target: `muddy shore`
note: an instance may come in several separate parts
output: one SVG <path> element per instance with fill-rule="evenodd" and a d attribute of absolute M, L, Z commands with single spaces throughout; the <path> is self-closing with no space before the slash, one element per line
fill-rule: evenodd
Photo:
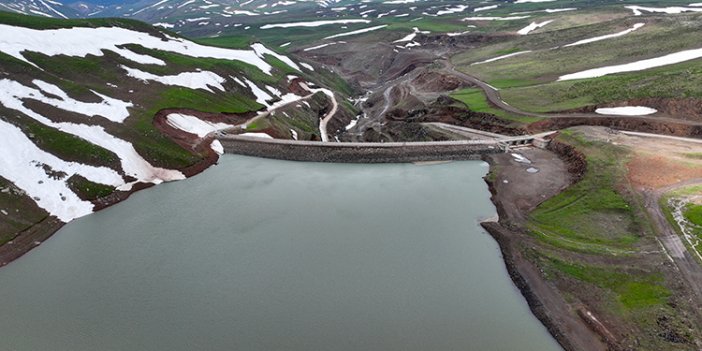
<path fill-rule="evenodd" d="M 488 155 L 484 159 L 490 166 L 490 175 L 484 179 L 492 195 L 491 200 L 495 206 L 499 220 L 482 222 L 481 226 L 490 234 L 499 245 L 508 274 L 527 302 L 532 312 L 541 322 L 558 343 L 567 351 L 598 351 L 611 349 L 614 345 L 600 332 L 581 317 L 578 310 L 573 310 L 544 278 L 538 268 L 525 258 L 519 244 L 531 240 L 523 230 L 523 223 L 528 213 L 542 202 L 579 180 L 585 172 L 586 163 L 583 155 L 568 145 L 553 141 L 548 150 L 537 150 L 532 154 L 526 154 L 531 160 L 539 159 L 540 154 L 554 153 L 561 162 L 552 169 L 545 169 L 543 163 L 536 162 L 547 179 L 557 173 L 564 177 L 556 180 L 542 179 L 538 181 L 525 184 L 503 183 L 503 178 L 516 179 L 524 166 L 514 164 L 507 155 Z M 551 192 L 544 197 L 534 196 L 525 201 L 523 197 L 531 190 L 542 191 L 549 188 Z M 522 191 L 521 196 L 511 192 L 514 187 L 531 189 Z"/>

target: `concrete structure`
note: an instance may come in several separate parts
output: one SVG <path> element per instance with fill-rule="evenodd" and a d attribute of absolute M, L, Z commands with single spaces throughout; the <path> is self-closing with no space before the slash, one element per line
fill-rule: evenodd
<path fill-rule="evenodd" d="M 542 135 L 533 135 L 488 139 L 429 142 L 347 143 L 269 139 L 221 134 L 216 137 L 223 145 L 225 152 L 244 155 L 297 161 L 320 162 L 360 163 L 382 163 L 457 160 L 479 160 L 486 154 L 510 151 L 510 148 L 520 146 L 531 146 L 538 140 L 539 147 L 545 147 L 547 142 Z"/>

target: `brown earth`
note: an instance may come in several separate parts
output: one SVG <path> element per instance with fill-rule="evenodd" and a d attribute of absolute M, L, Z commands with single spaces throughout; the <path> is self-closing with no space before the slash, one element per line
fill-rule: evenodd
<path fill-rule="evenodd" d="M 413 81 L 415 87 L 420 90 L 428 92 L 440 92 L 453 91 L 466 85 L 465 82 L 452 76 L 433 71 L 425 71 L 418 75 Z"/>
<path fill-rule="evenodd" d="M 626 147 L 632 152 L 632 157 L 627 166 L 630 182 L 638 189 L 660 189 L 692 179 L 702 177 L 702 143 L 696 143 L 673 139 L 632 136 L 603 128 L 582 126 L 574 128 L 574 130 L 585 133 L 592 139 Z"/>
<path fill-rule="evenodd" d="M 548 198 L 556 195 L 569 186 L 576 179 L 569 171 L 569 165 L 558 157 L 556 153 L 538 149 L 526 149 L 517 152 L 530 160 L 531 164 L 519 163 L 510 153 L 491 155 L 485 159 L 491 164 L 491 173 L 487 179 L 492 195 L 492 200 L 498 210 L 499 222 L 483 222 L 484 227 L 499 243 L 510 276 L 525 297 L 535 316 L 543 323 L 558 342 L 567 350 L 607 350 L 606 343 L 600 340 L 602 335 L 591 326 L 588 320 L 582 318 L 578 313 L 581 309 L 574 308 L 567 302 L 553 283 L 544 279 L 541 270 L 525 256 L 524 247 L 538 244 L 521 229 L 526 221 L 527 214 Z M 527 173 L 528 168 L 538 168 L 538 173 Z M 562 146 L 560 150 L 568 149 Z"/>
<path fill-rule="evenodd" d="M 661 155 L 646 155 L 638 154 L 628 163 L 629 177 L 630 181 L 638 187 L 652 188 L 654 189 L 661 188 L 687 180 L 702 177 L 702 166 L 699 165 L 687 164 L 672 160 L 668 157 Z"/>

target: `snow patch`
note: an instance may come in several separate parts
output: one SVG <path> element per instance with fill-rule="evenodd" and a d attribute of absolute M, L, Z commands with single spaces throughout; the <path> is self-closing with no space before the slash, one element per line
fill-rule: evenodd
<path fill-rule="evenodd" d="M 213 151 L 219 155 L 223 155 L 224 154 L 224 150 L 223 146 L 219 140 L 215 140 L 211 143 L 210 147 L 211 147 Z"/>
<path fill-rule="evenodd" d="M 569 44 L 565 45 L 564 47 L 568 47 L 581 45 L 608 39 L 619 37 L 623 36 L 637 30 L 645 25 L 645 23 L 637 23 L 631 28 L 617 33 L 606 35 L 596 37 L 582 40 Z"/>
<path fill-rule="evenodd" d="M 218 130 L 235 127 L 233 125 L 225 123 L 215 123 L 202 120 L 199 118 L 194 116 L 177 113 L 172 113 L 166 116 L 167 125 L 183 131 L 187 133 L 194 134 L 201 138 L 205 137 L 209 134 Z"/>
<path fill-rule="evenodd" d="M 639 71 L 662 66 L 684 62 L 702 57 L 702 49 L 692 49 L 670 54 L 660 57 L 633 62 L 632 63 L 596 68 L 562 76 L 561 76 L 558 81 L 592 78 L 600 77 L 612 74 L 619 73 Z"/>
<path fill-rule="evenodd" d="M 324 20 L 304 22 L 296 22 L 286 23 L 270 24 L 264 25 L 259 28 L 264 29 L 281 28 L 300 27 L 316 27 L 325 25 L 336 24 L 341 24 L 364 23 L 370 23 L 370 20 L 356 19 L 346 19 L 344 20 Z"/>
<path fill-rule="evenodd" d="M 272 67 L 253 50 L 241 50 L 220 48 L 201 45 L 185 39 L 167 36 L 167 40 L 145 33 L 117 27 L 102 27 L 92 28 L 82 27 L 42 30 L 0 24 L 0 51 L 28 63 L 33 64 L 21 54 L 26 51 L 38 52 L 49 56 L 62 55 L 78 57 L 84 57 L 88 55 L 103 56 L 103 50 L 110 50 L 129 60 L 143 64 L 165 65 L 164 61 L 148 55 L 138 54 L 121 47 L 128 44 L 136 44 L 151 49 L 176 53 L 191 57 L 204 58 L 210 58 L 241 61 L 257 67 L 262 71 L 270 75 Z"/>
<path fill-rule="evenodd" d="M 488 6 L 478 7 L 473 10 L 473 12 L 478 12 L 490 10 L 495 9 L 499 7 L 499 5 L 495 4 L 497 5 L 492 5 Z"/>
<path fill-rule="evenodd" d="M 210 71 L 184 72 L 177 75 L 163 76 L 159 76 L 122 65 L 120 67 L 127 72 L 127 76 L 144 81 L 155 81 L 165 85 L 178 86 L 194 89 L 203 89 L 213 93 L 211 87 L 217 88 L 221 91 L 225 90 L 222 85 L 226 80 L 226 79 Z"/>
<path fill-rule="evenodd" d="M 467 17 L 462 19 L 462 21 L 503 21 L 516 20 L 529 18 L 530 16 L 526 15 L 528 16 L 520 16 L 498 17 Z"/>
<path fill-rule="evenodd" d="M 643 12 L 655 13 L 678 14 L 686 12 L 702 12 L 702 8 L 686 7 L 669 7 L 663 8 L 645 7 L 633 5 L 631 6 L 626 6 L 624 7 L 633 11 L 634 15 L 639 16 L 643 14 Z"/>
<path fill-rule="evenodd" d="M 15 91 L 7 91 L 6 94 L 10 94 L 17 99 L 33 99 L 63 110 L 79 113 L 90 117 L 97 116 L 102 116 L 113 122 L 122 123 L 129 115 L 128 108 L 134 105 L 130 102 L 126 102 L 93 92 L 104 100 L 99 103 L 88 103 L 79 101 L 71 98 L 57 86 L 40 80 L 34 80 L 31 82 L 42 91 L 22 86 L 18 83 L 5 79 L 0 81 L 0 89 L 5 88 L 10 89 L 20 86 L 23 87 Z M 58 98 L 46 96 L 43 92 L 53 95 Z"/>
<path fill-rule="evenodd" d="M 70 123 L 66 122 L 55 122 L 33 111 L 25 106 L 22 99 L 30 97 L 41 100 L 47 98 L 42 92 L 8 79 L 0 79 L 0 104 L 9 109 L 16 110 L 45 125 L 75 136 L 115 153 L 121 159 L 121 166 L 125 174 L 135 178 L 139 181 L 157 184 L 164 181 L 184 179 L 184 175 L 178 171 L 154 167 L 141 157 L 129 142 L 115 137 L 104 130 L 102 126 Z M 127 184 L 117 188 L 121 190 L 129 190 L 132 186 Z M 88 116 L 92 112 L 88 111 L 73 111 Z"/>
<path fill-rule="evenodd" d="M 331 39 L 341 37 L 348 36 L 365 33 L 367 32 L 374 31 L 388 26 L 386 25 L 381 25 L 377 26 L 361 29 L 348 32 L 344 33 L 341 33 L 325 37 L 324 39 Z"/>
<path fill-rule="evenodd" d="M 553 22 L 553 20 L 548 20 L 540 23 L 534 22 L 533 22 L 529 25 L 527 27 L 523 28 L 517 32 L 518 34 L 522 35 L 526 35 L 533 31 L 537 29 L 545 26 Z"/>
<path fill-rule="evenodd" d="M 267 139 L 272 139 L 274 138 L 265 133 L 258 133 L 252 132 L 249 132 L 245 133 L 239 134 L 240 136 L 251 137 Z"/>
<path fill-rule="evenodd" d="M 623 107 L 599 108 L 595 111 L 597 114 L 610 115 L 635 116 L 655 114 L 657 110 L 649 107 L 637 106 L 627 106 Z"/>
<path fill-rule="evenodd" d="M 114 170 L 104 167 L 95 167 L 73 162 L 66 162 L 53 155 L 38 148 L 20 129 L 0 119 L 0 149 L 4 152 L 0 160 L 0 176 L 12 182 L 19 188 L 26 192 L 40 207 L 64 222 L 89 214 L 93 212 L 93 203 L 82 200 L 67 186 L 67 180 L 76 174 L 96 183 L 114 186 L 118 186 L 124 183 L 122 177 Z"/>
<path fill-rule="evenodd" d="M 508 54 L 492 58 L 482 61 L 471 64 L 472 65 L 477 65 L 481 64 L 488 63 L 504 59 L 520 55 L 532 52 L 531 50 L 526 50 L 528 51 L 522 51 Z"/>
<path fill-rule="evenodd" d="M 263 59 L 265 55 L 269 55 L 274 57 L 283 62 L 290 67 L 300 71 L 300 67 L 294 62 L 289 58 L 287 56 L 281 55 L 269 49 L 260 43 L 255 43 L 251 45 L 251 47 L 259 58 Z"/>

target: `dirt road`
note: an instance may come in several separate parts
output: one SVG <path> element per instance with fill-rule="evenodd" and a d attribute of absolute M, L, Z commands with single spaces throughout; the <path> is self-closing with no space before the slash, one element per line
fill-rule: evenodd
<path fill-rule="evenodd" d="M 673 190 L 694 185 L 702 184 L 702 179 L 693 179 L 663 188 L 644 191 L 645 201 L 646 207 L 656 227 L 660 240 L 668 254 L 678 268 L 683 278 L 687 281 L 688 285 L 697 296 L 698 300 L 702 302 L 702 266 L 695 259 L 684 244 L 681 238 L 668 221 L 659 204 L 663 195 Z M 702 326 L 702 311 L 697 311 L 698 320 Z"/>

